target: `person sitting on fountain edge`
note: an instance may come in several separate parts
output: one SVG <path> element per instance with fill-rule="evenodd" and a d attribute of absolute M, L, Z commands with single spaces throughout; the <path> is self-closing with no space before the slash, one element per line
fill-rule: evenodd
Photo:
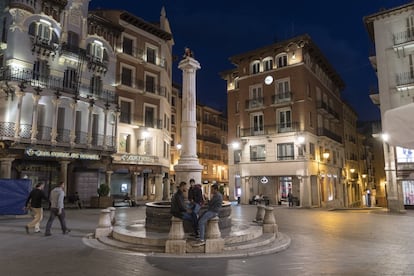
<path fill-rule="evenodd" d="M 222 195 L 219 191 L 218 184 L 213 184 L 211 187 L 211 194 L 214 196 L 208 202 L 208 207 L 207 211 L 203 213 L 200 217 L 198 221 L 198 225 L 200 233 L 199 240 L 198 242 L 193 245 L 198 246 L 200 246 L 205 244 L 205 230 L 207 222 L 211 219 L 217 216 L 222 206 L 223 199 Z"/>
<path fill-rule="evenodd" d="M 192 207 L 194 213 L 198 216 L 200 210 L 204 200 L 203 201 L 203 196 L 202 191 L 201 184 L 195 184 L 195 180 L 194 179 L 190 179 L 190 187 L 188 191 L 188 200 L 190 201 L 191 209 Z"/>
<path fill-rule="evenodd" d="M 178 187 L 177 191 L 173 196 L 171 200 L 171 207 L 170 211 L 173 216 L 181 219 L 186 220 L 191 222 L 193 227 L 194 235 L 198 236 L 198 232 L 197 213 L 193 212 L 191 208 L 187 208 L 184 206 L 186 206 L 184 202 L 184 194 L 186 191 L 186 186 L 187 186 L 186 182 L 181 182 Z"/>

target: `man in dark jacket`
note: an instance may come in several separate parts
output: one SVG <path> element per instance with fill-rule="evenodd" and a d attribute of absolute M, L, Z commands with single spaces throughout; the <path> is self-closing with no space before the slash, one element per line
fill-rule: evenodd
<path fill-rule="evenodd" d="M 197 216 L 199 212 L 203 203 L 204 202 L 203 197 L 201 186 L 200 184 L 195 184 L 195 180 L 191 178 L 190 183 L 190 187 L 188 193 L 188 199 L 190 202 L 192 206 L 193 211 Z"/>
<path fill-rule="evenodd" d="M 219 191 L 218 184 L 213 184 L 211 187 L 212 198 L 210 199 L 208 203 L 208 207 L 207 211 L 203 213 L 200 217 L 198 221 L 198 226 L 200 231 L 199 240 L 195 245 L 196 246 L 200 246 L 205 244 L 205 230 L 207 222 L 211 219 L 217 216 L 222 206 L 222 204 L 223 200 L 222 195 Z"/>
<path fill-rule="evenodd" d="M 25 209 L 31 209 L 34 213 L 34 219 L 28 224 L 25 227 L 27 234 L 29 234 L 29 229 L 34 227 L 34 232 L 39 234 L 40 230 L 40 222 L 42 221 L 43 217 L 42 199 L 47 200 L 45 201 L 49 200 L 43 192 L 44 184 L 40 183 L 39 182 L 31 192 L 28 197 L 25 204 Z"/>
<path fill-rule="evenodd" d="M 192 223 L 194 234 L 197 235 L 198 230 L 197 219 L 197 215 L 193 212 L 191 208 L 186 208 L 184 201 L 184 192 L 186 192 L 186 186 L 187 184 L 185 182 L 181 182 L 178 187 L 177 191 L 173 196 L 171 202 L 171 207 L 170 211 L 172 215 L 181 219 L 189 221 Z"/>

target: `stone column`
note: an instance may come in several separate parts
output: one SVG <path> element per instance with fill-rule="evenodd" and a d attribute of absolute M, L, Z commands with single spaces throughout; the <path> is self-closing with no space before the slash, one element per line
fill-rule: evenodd
<path fill-rule="evenodd" d="M 17 85 L 15 88 L 15 93 L 17 97 L 17 103 L 18 101 L 17 108 L 17 117 L 15 123 L 15 135 L 14 133 L 15 138 L 19 138 L 20 136 L 20 125 L 22 110 L 22 103 L 23 97 L 25 94 L 24 92 L 20 91 L 20 89 Z"/>
<path fill-rule="evenodd" d="M 173 166 L 176 173 L 176 182 L 177 184 L 183 181 L 188 183 L 191 178 L 195 180 L 196 183 L 201 183 L 201 173 L 203 168 L 199 163 L 197 155 L 197 138 L 196 105 L 196 71 L 201 68 L 199 62 L 194 59 L 191 55 L 187 55 L 179 64 L 178 68 L 183 71 L 183 84 L 182 107 L 181 138 L 181 145 L 182 145 L 180 158 L 177 165 Z"/>
<path fill-rule="evenodd" d="M 38 127 L 37 129 L 38 121 L 38 104 L 40 99 L 40 95 L 36 94 L 34 94 L 32 95 L 33 101 L 33 111 L 31 136 L 31 140 L 32 142 L 36 142 L 37 141 Z"/>
<path fill-rule="evenodd" d="M 70 161 L 59 161 L 60 165 L 60 181 L 63 181 L 65 184 L 65 194 L 67 191 L 69 183 L 67 181 L 67 177 L 68 173 L 67 172 L 68 168 L 68 164 L 70 164 Z"/>
<path fill-rule="evenodd" d="M 155 177 L 155 201 L 161 201 L 163 197 L 163 189 L 162 185 L 163 185 L 162 179 L 163 175 L 161 174 L 156 174 Z"/>
<path fill-rule="evenodd" d="M 131 199 L 135 200 L 136 202 L 137 200 L 137 175 L 139 175 L 139 173 L 135 172 L 134 171 L 131 175 Z"/>
<path fill-rule="evenodd" d="M 273 207 L 265 207 L 265 216 L 263 222 L 263 232 L 266 233 L 274 233 L 277 237 L 278 230 L 278 226 L 277 226 L 273 211 Z"/>
<path fill-rule="evenodd" d="M 113 173 L 113 171 L 106 171 L 106 177 L 105 181 L 109 188 L 110 186 L 111 188 L 111 176 Z M 110 192 L 109 196 L 111 194 L 111 190 Z"/>
<path fill-rule="evenodd" d="M 397 181 L 396 169 L 395 154 L 395 147 L 388 145 L 384 142 L 385 168 L 387 184 L 387 202 L 389 211 L 395 213 L 404 213 L 406 212 L 404 208 L 403 201 L 402 188 L 401 181 Z"/>
<path fill-rule="evenodd" d="M 162 181 L 163 181 L 163 196 L 162 200 L 165 201 L 169 200 L 170 189 L 170 185 L 168 177 L 164 177 Z"/>
<path fill-rule="evenodd" d="M 263 222 L 265 214 L 265 206 L 263 205 L 257 205 L 257 210 L 256 217 L 254 221 L 254 222 L 261 223 Z"/>
<path fill-rule="evenodd" d="M 11 178 L 11 174 L 12 162 L 16 159 L 12 158 L 0 158 L 0 178 L 10 179 Z"/>
<path fill-rule="evenodd" d="M 105 114 L 104 121 L 104 129 L 103 144 L 103 148 L 106 149 L 107 149 L 107 136 L 108 124 L 107 126 L 108 122 L 108 115 L 109 111 L 107 106 L 106 109 L 104 111 L 104 116 Z"/>
<path fill-rule="evenodd" d="M 87 145 L 90 147 L 92 143 L 92 132 L 93 116 L 93 112 L 94 106 L 93 108 L 93 103 L 90 103 L 89 107 L 88 108 L 89 112 L 88 117 L 88 128 L 87 141 Z"/>
<path fill-rule="evenodd" d="M 301 176 L 303 177 L 299 180 L 300 182 L 300 199 L 299 197 L 300 202 L 300 206 L 304 208 L 310 208 L 312 207 L 311 196 L 311 183 L 310 176 Z"/>
<path fill-rule="evenodd" d="M 74 147 L 76 143 L 76 115 L 77 101 L 75 98 L 71 104 L 70 104 L 72 111 L 72 126 L 70 132 L 70 141 L 71 147 Z"/>
<path fill-rule="evenodd" d="M 219 218 L 216 216 L 208 221 L 207 224 L 206 238 L 205 253 L 219 253 L 223 251 L 224 249 L 224 240 L 225 239 L 221 238 L 221 233 L 219 227 Z"/>
<path fill-rule="evenodd" d="M 165 253 L 180 254 L 185 254 L 186 252 L 186 241 L 184 238 L 185 234 L 184 233 L 183 221 L 180 219 L 173 216 L 171 219 L 171 225 L 169 233 L 168 238 L 165 245 Z"/>
<path fill-rule="evenodd" d="M 98 226 L 95 231 L 95 238 L 98 238 L 108 236 L 111 234 L 112 230 L 112 226 L 110 214 L 111 214 L 111 211 L 107 209 L 101 210 L 101 213 L 100 213 Z"/>
<path fill-rule="evenodd" d="M 109 207 L 107 208 L 110 212 L 110 217 L 112 226 L 113 225 L 115 225 L 116 221 L 116 208 L 114 207 Z"/>
<path fill-rule="evenodd" d="M 61 101 L 58 97 L 55 97 L 57 98 L 52 100 L 54 107 L 54 109 L 52 121 L 51 141 L 52 144 L 56 144 L 58 142 L 56 141 L 57 135 L 57 125 L 58 113 L 59 105 Z"/>

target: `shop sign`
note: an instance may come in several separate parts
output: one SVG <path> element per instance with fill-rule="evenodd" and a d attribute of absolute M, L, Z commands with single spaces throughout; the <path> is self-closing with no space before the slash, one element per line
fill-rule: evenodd
<path fill-rule="evenodd" d="M 260 181 L 261 181 L 262 184 L 267 184 L 269 181 L 267 177 L 263 176 Z"/>
<path fill-rule="evenodd" d="M 155 160 L 154 156 L 133 155 L 131 155 L 125 154 L 120 157 L 120 161 L 133 162 L 151 163 L 155 163 Z"/>
<path fill-rule="evenodd" d="M 67 152 L 51 151 L 37 150 L 29 148 L 30 149 L 26 149 L 25 154 L 30 157 L 43 157 L 64 158 L 79 159 L 96 160 L 100 160 L 100 156 L 96 154 L 81 153 L 73 152 Z"/>

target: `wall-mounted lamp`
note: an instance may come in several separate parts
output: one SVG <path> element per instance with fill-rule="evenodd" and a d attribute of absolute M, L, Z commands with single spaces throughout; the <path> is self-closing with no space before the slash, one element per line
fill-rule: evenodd
<path fill-rule="evenodd" d="M 238 142 L 233 142 L 231 145 L 234 151 L 235 150 L 236 150 L 240 148 L 240 143 Z"/>
<path fill-rule="evenodd" d="M 350 170 L 351 173 L 354 173 L 355 171 L 354 167 L 353 169 L 352 167 Z"/>
<path fill-rule="evenodd" d="M 293 61 L 295 59 L 296 59 L 295 51 L 293 51 L 292 56 Z"/>
<path fill-rule="evenodd" d="M 326 160 L 330 157 L 330 153 L 327 151 L 325 151 L 322 156 L 324 156 L 322 157 Z"/>

